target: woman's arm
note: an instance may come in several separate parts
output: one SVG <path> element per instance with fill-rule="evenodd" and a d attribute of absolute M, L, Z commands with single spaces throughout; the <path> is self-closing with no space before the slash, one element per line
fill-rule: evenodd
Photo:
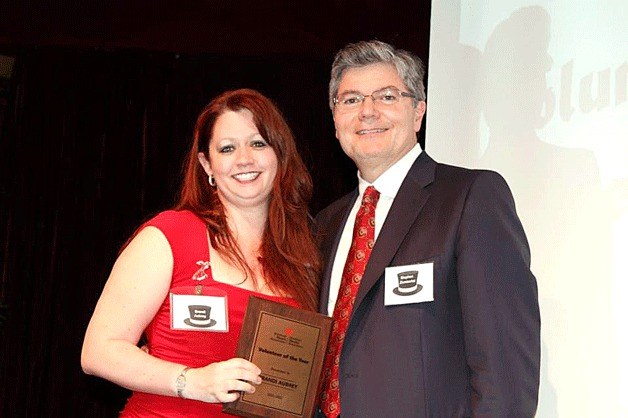
<path fill-rule="evenodd" d="M 177 378 L 186 365 L 169 362 L 155 358 L 137 347 L 140 336 L 155 315 L 169 291 L 173 268 L 173 257 L 168 241 L 161 231 L 153 227 L 145 227 L 128 245 L 116 261 L 98 302 L 86 332 L 80 363 L 85 373 L 99 376 L 131 390 L 177 397 L 176 384 Z M 186 387 L 183 393 L 184 397 L 209 402 L 228 402 L 237 399 L 237 393 L 228 393 L 232 391 L 254 392 L 254 386 L 247 382 L 261 383 L 260 369 L 246 360 L 234 358 L 224 362 L 214 363 L 201 368 L 189 370 L 186 376 Z"/>

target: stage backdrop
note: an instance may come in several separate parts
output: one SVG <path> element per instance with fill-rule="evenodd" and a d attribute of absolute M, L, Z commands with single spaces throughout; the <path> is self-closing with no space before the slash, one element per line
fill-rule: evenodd
<path fill-rule="evenodd" d="M 628 109 L 627 98 L 628 48 L 628 6 L 625 0 L 433 0 L 432 9 L 426 149 L 437 160 L 471 167 L 495 169 L 508 180 L 532 248 L 532 268 L 538 280 L 542 320 L 542 360 L 540 400 L 537 417 L 628 417 L 628 264 Z"/>

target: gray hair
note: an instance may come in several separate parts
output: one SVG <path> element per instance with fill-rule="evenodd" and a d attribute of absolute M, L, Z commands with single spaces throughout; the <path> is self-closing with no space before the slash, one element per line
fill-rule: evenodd
<path fill-rule="evenodd" d="M 420 101 L 426 101 L 426 96 L 423 80 L 425 73 L 424 65 L 419 57 L 412 53 L 402 49 L 398 49 L 387 43 L 375 40 L 348 44 L 336 54 L 331 71 L 331 77 L 329 85 L 329 104 L 332 111 L 334 106 L 333 99 L 337 95 L 340 81 L 345 71 L 349 69 L 362 67 L 373 64 L 382 63 L 394 65 L 406 88 L 417 98 L 413 100 L 415 106 Z"/>

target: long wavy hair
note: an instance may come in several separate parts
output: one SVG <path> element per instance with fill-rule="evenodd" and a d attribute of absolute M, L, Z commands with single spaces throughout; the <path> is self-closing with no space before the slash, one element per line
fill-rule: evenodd
<path fill-rule="evenodd" d="M 260 133 L 276 153 L 278 164 L 277 172 L 270 197 L 268 216 L 260 250 L 260 261 L 267 285 L 273 292 L 293 297 L 305 308 L 316 310 L 318 301 L 320 264 L 319 255 L 311 233 L 308 206 L 312 193 L 312 180 L 298 153 L 292 132 L 275 104 L 260 93 L 250 88 L 224 92 L 211 101 L 199 115 L 195 127 L 192 145 L 185 163 L 183 181 L 178 202 L 174 209 L 191 211 L 204 220 L 207 225 L 211 244 L 216 251 L 232 263 L 239 266 L 252 278 L 252 271 L 245 259 L 228 225 L 226 213 L 215 188 L 209 186 L 206 173 L 198 160 L 199 151 L 209 157 L 209 145 L 217 118 L 225 112 L 247 110 L 252 113 L 254 122 Z"/>

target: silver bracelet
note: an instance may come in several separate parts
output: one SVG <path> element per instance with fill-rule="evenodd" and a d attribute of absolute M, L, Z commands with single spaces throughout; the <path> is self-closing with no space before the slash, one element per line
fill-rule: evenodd
<path fill-rule="evenodd" d="M 181 398 L 185 399 L 183 395 L 183 390 L 185 389 L 186 385 L 186 374 L 190 368 L 191 367 L 185 367 L 181 372 L 177 378 L 176 381 L 176 385 L 177 395 Z"/>

